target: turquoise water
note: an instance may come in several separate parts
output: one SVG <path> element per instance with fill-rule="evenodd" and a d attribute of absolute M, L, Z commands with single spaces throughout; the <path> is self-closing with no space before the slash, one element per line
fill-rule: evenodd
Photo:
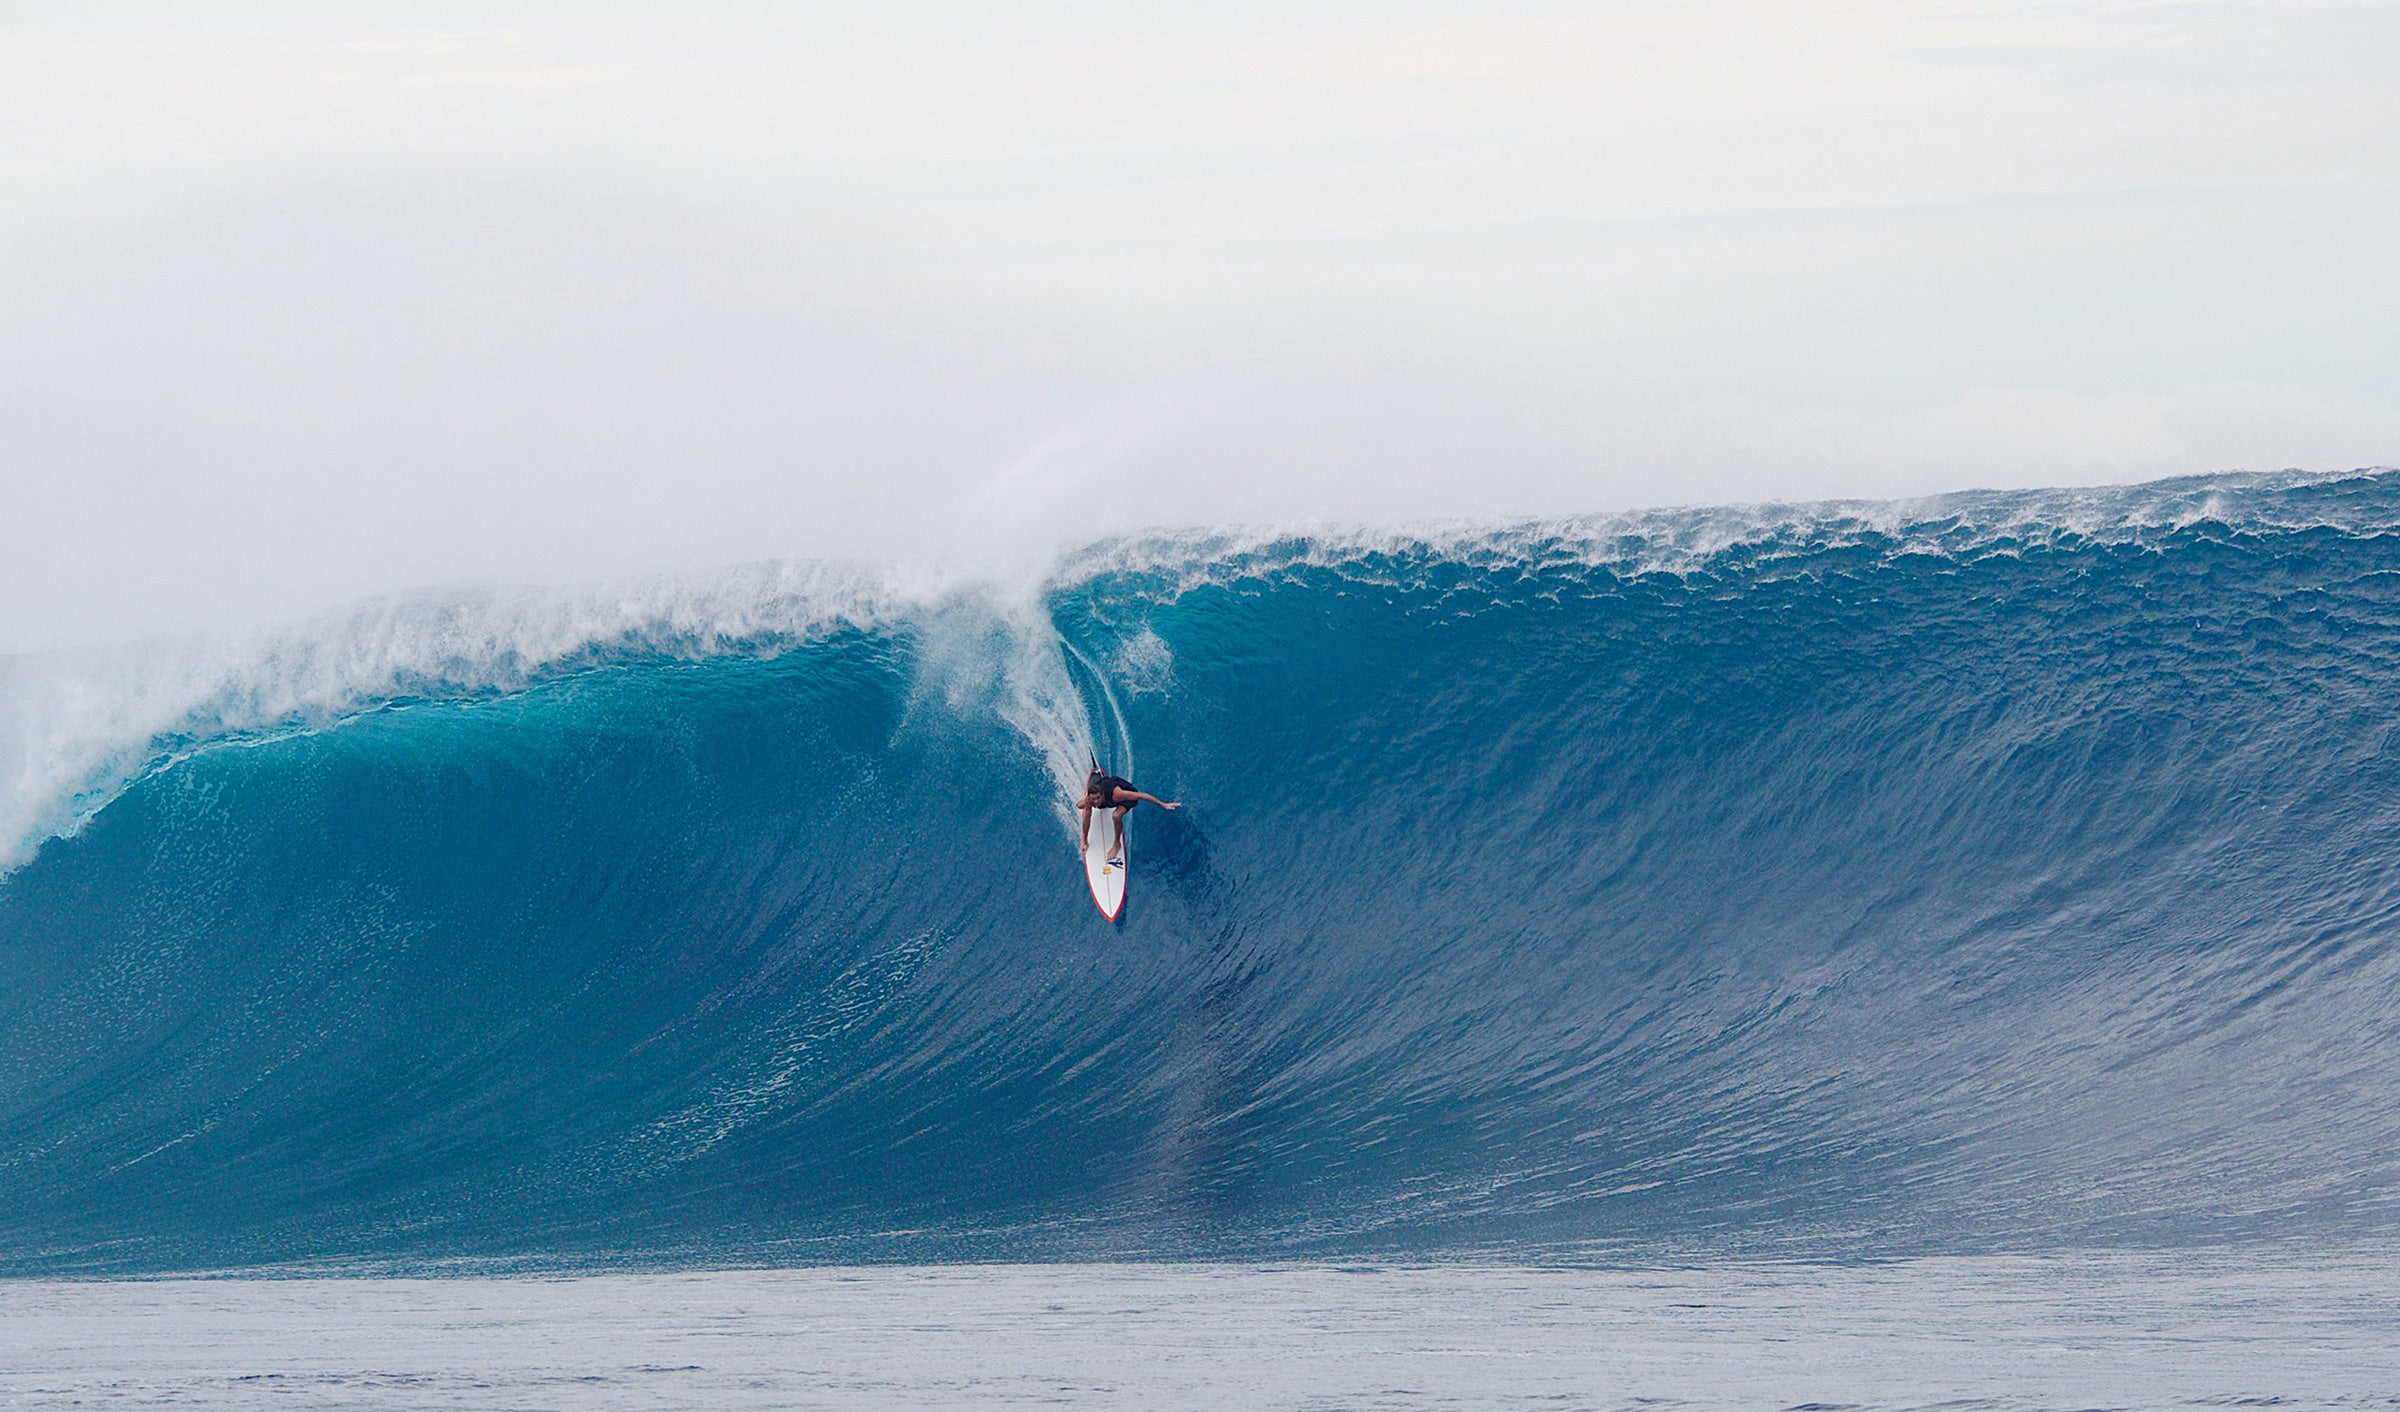
<path fill-rule="evenodd" d="M 571 1272 L 839 1262 L 1139 1259 L 1837 1259 L 2270 1244 L 2307 1250 L 2392 1234 L 2400 1128 L 2400 477 L 2273 478 L 1344 536 L 1219 532 L 1094 546 L 1033 584 L 919 591 L 786 568 L 560 606 L 494 598 L 400 601 L 242 645 L 11 662 L 0 683 L 20 837 L 0 889 L 0 1271 L 124 1275 L 277 1264 L 401 1273 L 460 1258 Z M 1121 927 L 1092 915 L 1061 802 L 1088 749 L 1188 810 L 1136 813 L 1134 889 Z"/>

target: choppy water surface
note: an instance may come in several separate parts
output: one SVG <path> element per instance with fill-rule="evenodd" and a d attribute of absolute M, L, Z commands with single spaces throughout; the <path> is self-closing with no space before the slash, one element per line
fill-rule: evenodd
<path fill-rule="evenodd" d="M 1613 1271 L 1465 1266 L 1360 1269 L 1159 1265 L 898 1267 L 537 1279 L 251 1280 L 0 1284 L 0 1401 L 12 1407 L 401 1408 L 962 1408 L 1050 1405 L 1109 1408 L 2011 1408 L 2366 1407 L 2400 1405 L 2400 1267 L 2389 1249 L 2295 1257 L 2217 1252 L 1935 1259 L 1868 1266 L 1775 1265 Z"/>

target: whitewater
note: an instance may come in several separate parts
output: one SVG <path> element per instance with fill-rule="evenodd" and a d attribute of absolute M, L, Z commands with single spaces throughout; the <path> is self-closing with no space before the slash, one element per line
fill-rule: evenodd
<path fill-rule="evenodd" d="M 2020 1404 L 2107 1400 L 2136 1383 L 2330 1404 L 2400 1387 L 2387 1330 L 2339 1311 L 2389 1305 L 2388 1244 L 2400 1223 L 2400 473 L 2384 471 L 1384 529 L 1238 526 L 1107 539 L 1010 575 L 929 563 L 779 563 L 597 586 L 429 592 L 243 632 L 0 660 L 0 1283 L 27 1405 L 150 1395 L 60 1351 L 122 1342 L 149 1289 L 194 1291 L 146 1335 L 157 1388 L 216 1376 L 194 1337 L 245 1309 L 290 1361 L 327 1356 L 326 1405 L 528 1404 L 558 1392 L 496 1334 L 473 1396 L 443 1382 L 379 1383 L 331 1353 L 349 1310 L 402 1342 L 449 1327 L 403 1283 L 332 1283 L 289 1316 L 270 1285 L 65 1284 L 199 1274 L 440 1276 L 591 1364 L 593 1329 L 651 1302 L 817 1310 L 798 1326 L 908 1343 L 843 1282 L 900 1281 L 967 1341 L 882 1385 L 888 1401 L 1009 1402 L 958 1370 L 1005 1347 L 1052 1360 L 1018 1390 L 1114 1386 L 1117 1405 L 1206 1405 L 1229 1365 L 1090 1358 L 1089 1331 L 1028 1332 L 1016 1296 L 1117 1321 L 1123 1348 L 1271 1345 L 1282 1308 L 1315 1309 L 1334 1361 L 1256 1373 L 1258 1403 L 1610 1402 L 1690 1368 L 1682 1306 L 1729 1308 L 1700 1404 L 1783 1396 L 1781 1340 L 1890 1334 L 1924 1300 L 1959 1302 L 1971 1349 L 1920 1328 L 1927 1379 L 1877 1382 L 1864 1356 L 1831 1382 L 1878 1406 L 2009 1385 L 2025 1340 L 2115 1350 Z M 1134 890 L 1120 926 L 1094 917 L 1072 849 L 1070 795 L 1092 755 L 1188 809 L 1137 812 Z M 1393 1339 L 1446 1348 L 1466 1323 L 1505 1367 L 1582 1369 L 1565 1383 L 1416 1358 L 1417 1393 L 1374 1391 Z M 592 1384 L 560 1405 L 662 1405 L 742 1386 L 873 1403 L 757 1365 L 752 1381 Z M 2026 1309 L 2078 1280 L 2132 1323 L 2062 1332 Z M 2251 1362 L 2195 1363 L 2152 1338 L 2222 1349 L 2224 1307 L 2247 1309 Z M 1617 1327 L 1619 1363 L 1574 1363 L 1577 1336 Z M 225 1406 L 273 1392 L 226 1381 Z"/>

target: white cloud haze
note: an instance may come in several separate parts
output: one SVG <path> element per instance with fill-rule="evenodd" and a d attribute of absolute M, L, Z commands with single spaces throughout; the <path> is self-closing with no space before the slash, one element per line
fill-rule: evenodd
<path fill-rule="evenodd" d="M 278 614 L 412 583 L 556 578 L 778 555 L 987 554 L 1153 522 L 1524 513 L 2394 462 L 2400 442 L 2400 11 L 2389 4 L 1670 4 L 1607 5 L 1019 5 L 587 6 L 14 5 L 0 25 L 0 651 Z"/>

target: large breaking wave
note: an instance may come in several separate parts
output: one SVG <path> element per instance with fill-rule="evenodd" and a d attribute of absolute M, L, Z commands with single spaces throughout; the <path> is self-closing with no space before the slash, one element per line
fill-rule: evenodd
<path fill-rule="evenodd" d="M 1095 545 L 1026 593 L 791 566 L 605 595 L 423 599 L 240 641 L 8 663 L 0 724 L 16 764 L 0 948 L 0 1269 L 132 1270 L 269 1262 L 1351 1255 L 1502 1246 L 1900 1253 L 2391 1232 L 2400 1134 L 2400 475 L 2363 473 L 1446 529 L 1413 535 L 1200 534 Z M 1062 790 L 1092 748 L 1190 809 L 1137 816 L 1134 892 L 1122 927 L 1094 916 L 1069 847 Z"/>

